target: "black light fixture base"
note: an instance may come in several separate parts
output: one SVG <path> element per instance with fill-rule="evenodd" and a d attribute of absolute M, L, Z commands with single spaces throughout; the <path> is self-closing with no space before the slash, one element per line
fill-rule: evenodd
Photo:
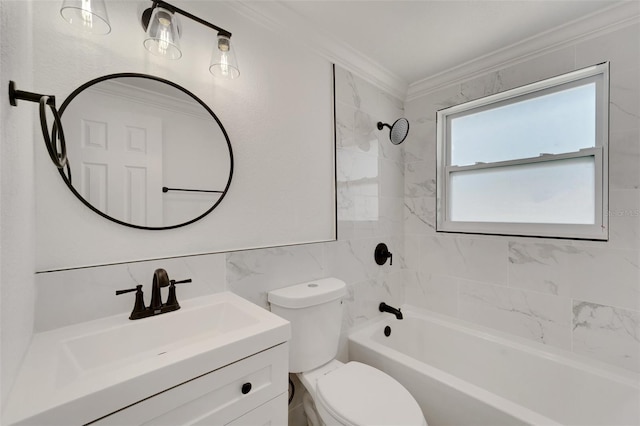
<path fill-rule="evenodd" d="M 141 18 L 141 23 L 145 32 L 149 24 L 152 12 L 155 7 L 160 7 L 165 9 L 174 14 L 179 14 L 210 28 L 227 37 L 230 38 L 232 34 L 228 31 L 198 17 L 163 0 L 150 0 L 154 3 L 152 6 L 144 11 Z M 181 35 L 180 25 L 178 25 L 178 34 Z"/>
<path fill-rule="evenodd" d="M 153 7 L 151 7 L 144 10 L 141 17 L 141 24 L 145 32 L 146 32 L 151 18 L 151 15 L 153 11 Z"/>
<path fill-rule="evenodd" d="M 150 22 L 153 11 L 156 6 L 155 2 L 153 6 L 144 10 L 142 14 L 140 19 L 143 30 L 146 32 Z M 178 33 L 178 36 L 181 36 L 181 28 L 180 21 L 177 21 L 176 25 L 176 29 Z M 174 13 L 173 10 L 169 10 L 173 13 Z"/>
<path fill-rule="evenodd" d="M 45 95 L 31 92 L 24 91 L 16 89 L 16 85 L 14 81 L 10 79 L 8 87 L 9 101 L 12 106 L 17 106 L 17 101 L 20 100 L 31 101 L 29 102 L 39 103 L 41 99 Z M 47 96 L 47 105 L 55 106 L 55 96 L 46 95 Z"/>
<path fill-rule="evenodd" d="M 11 80 L 10 82 L 9 80 L 9 95 L 10 105 L 15 106 L 17 106 L 16 92 L 15 87 L 15 82 Z"/>

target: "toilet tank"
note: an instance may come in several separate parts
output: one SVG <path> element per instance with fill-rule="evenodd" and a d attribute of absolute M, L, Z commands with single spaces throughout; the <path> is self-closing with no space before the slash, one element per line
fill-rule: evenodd
<path fill-rule="evenodd" d="M 287 320 L 291 323 L 292 335 L 289 345 L 289 372 L 296 373 L 309 371 L 322 365 L 335 358 L 337 353 L 342 321 L 342 299 L 346 294 L 346 283 L 336 278 L 325 278 L 275 290 L 268 293 L 268 299 L 272 312 Z"/>

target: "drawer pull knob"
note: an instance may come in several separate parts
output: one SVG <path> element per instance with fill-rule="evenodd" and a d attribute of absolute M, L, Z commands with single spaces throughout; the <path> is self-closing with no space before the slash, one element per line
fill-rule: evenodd
<path fill-rule="evenodd" d="M 241 390 L 242 394 L 246 394 L 250 392 L 252 387 L 251 383 L 249 382 L 243 384 Z"/>

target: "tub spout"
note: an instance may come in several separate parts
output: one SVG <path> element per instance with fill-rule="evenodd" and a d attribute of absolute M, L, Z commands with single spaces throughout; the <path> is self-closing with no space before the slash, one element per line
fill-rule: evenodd
<path fill-rule="evenodd" d="M 403 316 L 402 312 L 398 309 L 392 307 L 383 302 L 379 304 L 379 311 L 382 312 L 387 312 L 392 314 L 395 315 L 398 320 L 402 320 Z"/>

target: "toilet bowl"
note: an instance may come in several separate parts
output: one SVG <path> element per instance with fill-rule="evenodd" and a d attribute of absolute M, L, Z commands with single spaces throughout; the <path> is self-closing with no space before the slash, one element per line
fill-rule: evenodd
<path fill-rule="evenodd" d="M 327 278 L 271 291 L 268 295 L 271 311 L 291 322 L 292 337 L 289 343 L 290 353 L 290 372 L 296 373 L 306 391 L 303 402 L 309 425 L 346 425 L 350 426 L 389 425 L 426 426 L 426 422 L 417 402 L 403 386 L 389 375 L 368 365 L 357 362 L 341 363 L 336 358 L 342 320 L 342 299 L 346 293 L 346 286 L 344 282 L 335 278 Z"/>

